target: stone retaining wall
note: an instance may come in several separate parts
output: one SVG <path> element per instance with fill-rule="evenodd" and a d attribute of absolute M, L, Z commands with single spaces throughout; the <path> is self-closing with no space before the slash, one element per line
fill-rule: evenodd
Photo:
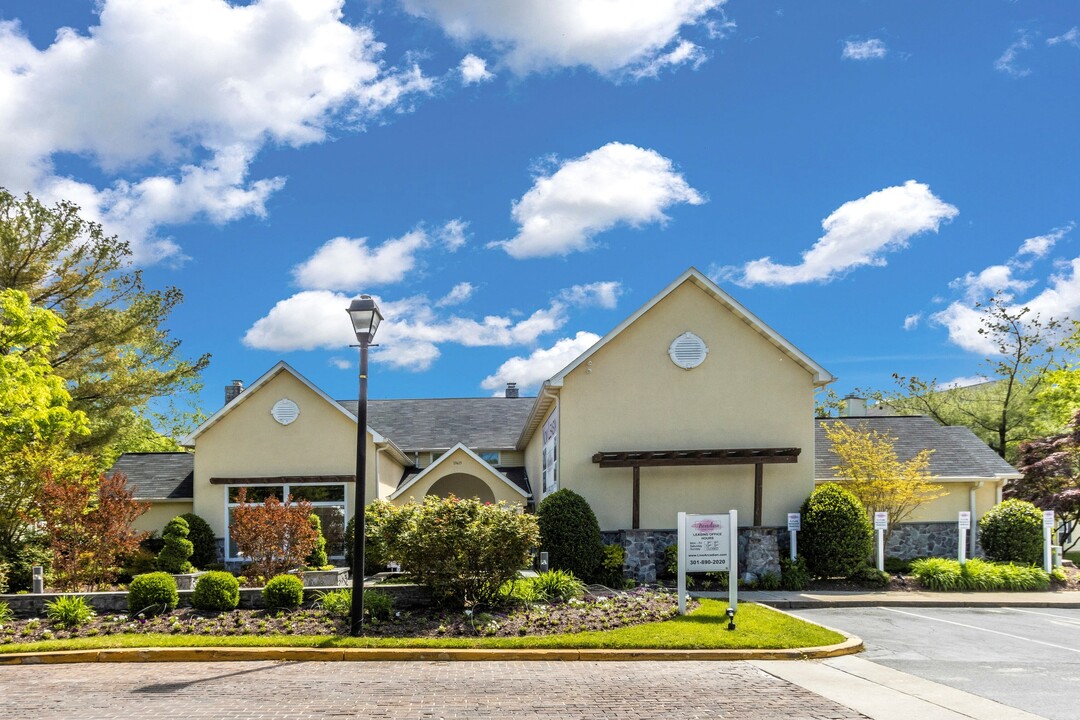
<path fill-rule="evenodd" d="M 603 543 L 621 545 L 626 553 L 623 575 L 640 583 L 655 583 L 658 574 L 663 575 L 664 550 L 677 542 L 677 531 L 673 529 L 602 531 Z M 907 559 L 918 557 L 956 557 L 958 532 L 956 522 L 920 522 L 899 524 L 894 530 L 886 546 L 886 556 Z M 779 559 L 790 555 L 790 535 L 785 527 L 744 527 L 739 529 L 739 562 L 740 574 L 750 573 L 759 578 L 766 574 L 780 574 Z M 976 544 L 976 552 L 969 556 L 982 557 L 981 547 Z"/>

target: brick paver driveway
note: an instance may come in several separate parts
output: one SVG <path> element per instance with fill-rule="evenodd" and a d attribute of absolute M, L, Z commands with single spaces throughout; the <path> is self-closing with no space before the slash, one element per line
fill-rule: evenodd
<path fill-rule="evenodd" d="M 127 663 L 0 667 L 0 718 L 73 719 L 77 720 L 163 718 L 295 719 L 348 717 L 397 718 L 657 718 L 831 719 L 862 718 L 857 713 L 741 662 L 338 662 L 219 662 L 211 663 Z"/>

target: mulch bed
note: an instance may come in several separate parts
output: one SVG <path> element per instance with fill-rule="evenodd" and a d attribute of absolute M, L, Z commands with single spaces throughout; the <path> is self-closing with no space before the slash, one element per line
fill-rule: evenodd
<path fill-rule="evenodd" d="M 677 615 L 677 598 L 671 593 L 641 589 L 608 597 L 592 596 L 562 604 L 537 605 L 498 612 L 426 609 L 395 612 L 391 619 L 365 622 L 365 636 L 394 638 L 487 637 L 536 636 L 610 629 L 669 619 Z M 110 614 L 97 616 L 83 626 L 68 630 L 52 626 L 47 618 L 12 621 L 0 628 L 0 645 L 48 640 L 139 633 L 187 634 L 215 636 L 240 635 L 348 635 L 350 628 L 347 619 L 332 617 L 317 605 L 293 611 L 237 610 L 215 613 L 182 608 L 160 616 L 134 618 L 126 614 Z"/>

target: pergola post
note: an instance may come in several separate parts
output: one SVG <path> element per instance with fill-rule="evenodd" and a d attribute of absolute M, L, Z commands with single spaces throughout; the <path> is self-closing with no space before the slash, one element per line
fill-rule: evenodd
<path fill-rule="evenodd" d="M 633 469 L 632 513 L 632 529 L 640 529 L 640 466 L 634 464 Z"/>

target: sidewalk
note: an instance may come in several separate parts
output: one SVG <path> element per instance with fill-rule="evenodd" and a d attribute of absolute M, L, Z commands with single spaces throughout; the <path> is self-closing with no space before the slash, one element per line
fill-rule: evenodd
<path fill-rule="evenodd" d="M 814 592 L 764 591 L 741 591 L 738 600 L 758 603 L 781 609 L 794 609 L 897 606 L 906 607 L 1028 607 L 1051 608 L 1080 608 L 1080 592 L 1074 591 L 1040 592 L 943 592 L 909 591 L 836 591 Z M 726 599 L 727 593 L 701 593 L 696 595 Z"/>

